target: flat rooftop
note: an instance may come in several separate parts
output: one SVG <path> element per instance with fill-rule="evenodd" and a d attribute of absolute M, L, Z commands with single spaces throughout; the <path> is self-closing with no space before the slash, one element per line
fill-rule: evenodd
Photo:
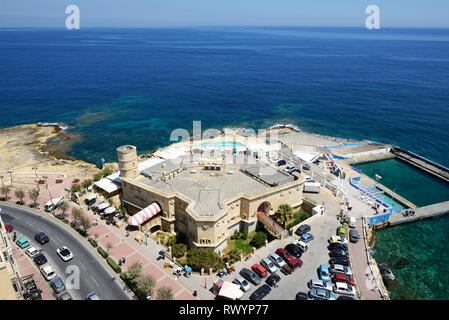
<path fill-rule="evenodd" d="M 253 194 L 270 188 L 269 183 L 283 184 L 294 180 L 294 177 L 279 171 L 263 163 L 258 161 L 254 164 L 227 164 L 225 168 L 220 165 L 211 165 L 221 170 L 206 170 L 204 165 L 196 165 L 184 166 L 184 170 L 177 172 L 175 176 L 164 181 L 159 179 L 163 174 L 163 170 L 167 174 L 175 171 L 180 168 L 181 159 L 165 161 L 165 165 L 159 164 L 146 169 L 138 179 L 139 181 L 166 193 L 177 192 L 196 202 L 194 209 L 197 214 L 206 216 L 210 216 L 218 213 L 221 209 L 221 202 L 241 193 L 246 194 Z M 242 172 L 242 169 L 246 171 L 246 173 Z"/>

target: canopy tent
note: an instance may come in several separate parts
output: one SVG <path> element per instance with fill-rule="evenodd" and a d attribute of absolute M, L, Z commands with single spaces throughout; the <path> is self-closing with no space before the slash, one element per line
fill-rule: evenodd
<path fill-rule="evenodd" d="M 115 192 L 120 189 L 121 189 L 121 186 L 116 183 L 112 181 L 107 178 L 104 178 L 94 183 L 94 185 L 99 188 L 107 192 L 107 193 L 111 193 Z"/>
<path fill-rule="evenodd" d="M 127 224 L 133 226 L 138 226 L 147 221 L 151 218 L 157 214 L 162 211 L 159 205 L 155 202 L 138 212 L 128 219 Z"/>
<path fill-rule="evenodd" d="M 107 215 L 112 214 L 116 212 L 116 208 L 111 206 L 112 207 L 109 207 L 104 210 L 104 214 Z"/>
<path fill-rule="evenodd" d="M 110 204 L 106 202 L 103 202 L 101 203 L 95 208 L 99 211 L 104 210 L 110 206 Z"/>
<path fill-rule="evenodd" d="M 97 195 L 93 193 L 91 194 L 89 194 L 86 198 L 85 200 L 90 201 L 91 201 L 97 198 Z"/>

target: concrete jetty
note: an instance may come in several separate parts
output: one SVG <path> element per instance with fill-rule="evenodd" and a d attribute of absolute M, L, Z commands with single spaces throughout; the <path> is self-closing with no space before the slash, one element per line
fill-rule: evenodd
<path fill-rule="evenodd" d="M 397 147 L 391 149 L 391 151 L 396 157 L 396 158 L 427 172 L 432 175 L 444 181 L 449 183 L 449 169 L 423 157 L 408 151 L 402 149 Z"/>
<path fill-rule="evenodd" d="M 405 223 L 419 221 L 424 219 L 429 218 L 440 216 L 449 213 L 449 201 L 444 201 L 446 202 L 442 202 L 426 206 L 415 208 L 415 214 L 406 216 L 400 212 L 394 212 L 388 221 L 382 222 L 375 225 L 374 226 L 375 229 L 381 229 L 387 227 Z"/>

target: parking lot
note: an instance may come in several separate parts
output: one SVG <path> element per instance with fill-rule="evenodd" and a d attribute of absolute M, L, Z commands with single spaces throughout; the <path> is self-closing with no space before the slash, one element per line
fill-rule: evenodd
<path fill-rule="evenodd" d="M 309 219 L 306 223 L 311 226 L 311 232 L 316 238 L 308 243 L 310 249 L 301 256 L 303 263 L 301 268 L 295 270 L 292 274 L 288 275 L 283 274 L 280 270 L 276 272 L 281 278 L 276 288 L 272 288 L 271 292 L 263 299 L 270 300 L 293 300 L 298 292 L 303 292 L 307 293 L 309 290 L 307 284 L 309 280 L 318 278 L 317 270 L 320 264 L 328 264 L 330 258 L 328 248 L 328 239 L 332 236 L 336 234 L 336 230 L 339 225 L 339 220 L 336 219 L 336 210 L 327 210 L 325 214 L 321 216 L 315 216 Z M 282 240 L 275 240 L 269 243 L 267 247 L 261 248 L 247 260 L 235 264 L 236 272 L 222 277 L 224 280 L 233 281 L 243 267 L 250 269 L 253 264 L 258 263 L 264 258 L 277 249 L 283 247 L 299 238 L 296 234 Z M 248 300 L 251 294 L 265 282 L 266 277 L 261 284 L 257 286 L 251 285 L 251 289 L 243 295 L 243 300 Z M 326 208 L 332 208 L 331 204 L 326 202 Z"/>

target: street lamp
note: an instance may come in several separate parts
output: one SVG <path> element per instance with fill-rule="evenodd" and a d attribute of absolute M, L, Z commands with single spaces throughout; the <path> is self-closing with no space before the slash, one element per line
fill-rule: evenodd
<path fill-rule="evenodd" d="M 0 176 L 0 178 L 2 182 L 3 187 L 4 187 L 4 183 L 3 178 L 5 176 L 1 175 L 3 176 Z"/>
<path fill-rule="evenodd" d="M 12 177 L 12 172 L 13 171 L 9 170 L 7 172 L 10 176 L 11 183 L 10 183 L 12 187 L 13 182 Z"/>

